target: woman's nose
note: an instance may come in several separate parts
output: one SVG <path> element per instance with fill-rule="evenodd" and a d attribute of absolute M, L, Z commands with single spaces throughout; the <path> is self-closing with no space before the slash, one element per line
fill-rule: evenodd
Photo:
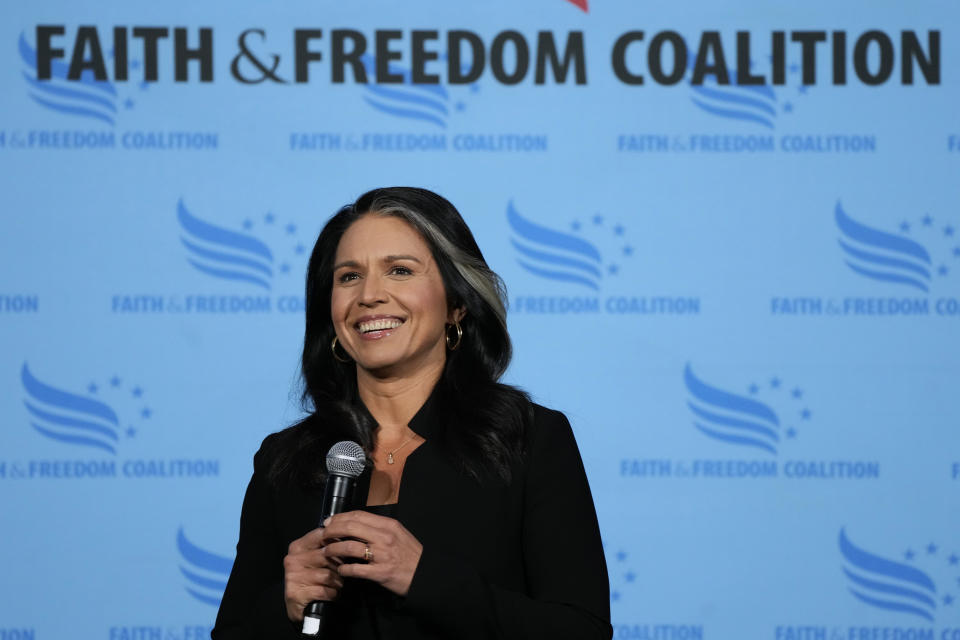
<path fill-rule="evenodd" d="M 375 304 L 386 302 L 386 292 L 383 280 L 378 277 L 367 277 L 363 282 L 360 299 L 359 300 L 360 304 L 369 306 Z"/>

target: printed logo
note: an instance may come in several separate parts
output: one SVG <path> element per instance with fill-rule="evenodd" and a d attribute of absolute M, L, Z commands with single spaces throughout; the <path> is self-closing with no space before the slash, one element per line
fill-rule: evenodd
<path fill-rule="evenodd" d="M 817 624 L 786 624 L 775 627 L 773 634 L 774 640 L 798 640 L 802 638 L 913 638 L 926 640 L 960 637 L 960 627 L 934 627 L 935 624 L 957 624 L 957 597 L 960 592 L 960 555 L 929 540 L 922 544 L 893 552 L 870 549 L 841 527 L 838 537 L 840 566 L 837 574 L 843 576 L 838 581 L 850 595 L 851 615 L 859 616 L 862 621 L 870 620 L 868 624 L 847 622 L 840 627 Z"/>
<path fill-rule="evenodd" d="M 755 123 L 770 129 L 775 129 L 774 122 L 778 114 L 778 106 L 776 94 L 773 89 L 767 86 L 719 86 L 714 83 L 692 86 L 692 102 L 702 110 L 716 117 L 727 118 L 743 122 Z M 786 112 L 792 111 L 788 102 L 783 108 Z"/>
<path fill-rule="evenodd" d="M 58 58 L 44 60 L 45 65 L 49 65 L 49 78 L 40 79 L 37 50 L 28 41 L 22 31 L 17 42 L 17 52 L 21 63 L 27 98 L 44 113 L 64 122 L 88 128 L 69 130 L 60 126 L 49 129 L 20 129 L 0 132 L 1 146 L 18 149 L 38 148 L 60 150 L 121 148 L 131 150 L 163 151 L 168 150 L 213 150 L 219 147 L 219 134 L 211 132 L 180 131 L 163 131 L 156 128 L 118 130 L 117 125 L 128 118 L 126 114 L 133 112 L 151 84 L 145 80 L 137 83 L 114 83 L 104 77 L 97 79 L 94 67 L 105 69 L 104 57 L 113 58 L 113 50 L 103 51 L 97 39 L 88 47 L 82 49 L 84 59 L 75 58 L 69 62 Z M 140 60 L 130 59 L 129 69 L 140 70 Z M 79 61 L 76 70 L 71 67 Z"/>
<path fill-rule="evenodd" d="M 507 218 L 511 228 L 511 243 L 517 253 L 517 263 L 531 274 L 549 280 L 572 283 L 594 290 L 599 290 L 604 275 L 615 276 L 620 272 L 620 266 L 616 258 L 605 264 L 600 252 L 594 244 L 575 234 L 585 231 L 584 226 L 579 219 L 571 222 L 571 229 L 576 233 L 566 233 L 537 224 L 521 216 L 511 200 L 507 206 Z M 612 237 L 609 244 L 614 245 L 609 253 L 618 254 L 620 259 L 627 260 L 633 255 L 633 247 L 622 239 L 626 231 L 622 225 L 618 224 L 612 227 Z M 592 217 L 592 226 L 602 231 L 611 231 L 603 228 L 603 217 L 598 214 Z"/>
<path fill-rule="evenodd" d="M 181 199 L 178 203 L 177 214 L 181 229 L 181 240 L 187 251 L 187 261 L 198 271 L 217 278 L 251 284 L 269 291 L 274 277 L 274 253 L 265 242 L 252 235 L 238 232 L 206 222 L 190 213 Z M 296 237 L 297 227 L 292 222 L 282 226 L 271 212 L 263 216 L 263 225 L 277 229 L 283 227 L 284 240 L 282 241 L 290 259 L 304 255 L 306 248 Z M 290 260 L 284 260 L 276 268 L 282 274 L 290 274 Z M 248 230 L 254 227 L 254 220 L 248 219 L 243 222 L 243 228 Z"/>
<path fill-rule="evenodd" d="M 180 556 L 180 570 L 185 580 L 185 589 L 194 599 L 214 607 L 219 607 L 233 564 L 233 558 L 219 555 L 199 547 L 187 538 L 181 525 L 177 534 L 177 546 Z"/>
<path fill-rule="evenodd" d="M 911 230 L 918 229 L 928 235 L 935 235 L 932 216 L 927 215 L 916 225 L 905 219 L 900 225 L 900 235 L 887 232 L 856 221 L 846 213 L 838 201 L 835 211 L 836 222 L 841 235 L 839 242 L 844 254 L 844 261 L 851 270 L 864 277 L 878 281 L 901 285 L 928 293 L 935 275 L 940 278 L 947 277 L 951 270 L 942 258 L 935 267 L 927 249 L 920 243 L 907 237 Z M 954 258 L 960 258 L 960 245 L 954 237 L 955 231 L 952 225 L 948 224 L 942 227 L 942 239 L 953 240 L 952 254 Z"/>
<path fill-rule="evenodd" d="M 727 68 L 722 84 L 716 74 L 705 75 L 702 83 L 694 84 L 691 77 L 688 81 L 691 91 L 691 100 L 700 110 L 716 118 L 732 120 L 754 126 L 773 130 L 780 115 L 793 113 L 794 104 L 787 99 L 781 104 L 776 91 L 768 84 L 753 85 L 740 83 L 737 71 Z M 794 64 L 789 66 L 789 76 L 792 82 L 796 82 L 800 69 L 799 65 Z M 695 52 L 688 52 L 688 72 L 693 75 L 696 56 Z M 806 85 L 795 86 L 798 97 L 806 94 L 808 89 Z M 751 60 L 750 69 L 755 68 L 755 63 Z"/>
<path fill-rule="evenodd" d="M 960 269 L 960 240 L 956 236 L 956 228 L 952 221 L 939 220 L 928 214 L 915 218 L 902 218 L 897 231 L 867 223 L 863 215 L 853 215 L 838 201 L 832 214 L 838 243 L 838 265 L 845 265 L 846 272 L 854 276 L 847 281 L 860 283 L 865 287 L 885 293 L 885 297 L 844 296 L 840 297 L 776 296 L 771 299 L 771 314 L 778 315 L 888 316 L 960 316 L 960 299 L 953 297 L 933 297 L 934 292 L 943 291 L 955 268 Z"/>
<path fill-rule="evenodd" d="M 127 388 L 119 376 L 113 375 L 105 385 L 91 380 L 86 389 L 88 395 L 80 395 L 42 382 L 33 375 L 25 361 L 21 369 L 21 379 L 25 395 L 24 403 L 30 415 L 30 425 L 43 436 L 64 443 L 81 447 L 90 447 L 115 455 L 122 438 L 134 438 L 142 424 L 152 418 L 152 411 L 145 401 L 143 389 L 137 384 Z M 98 398 L 108 394 L 115 403 L 125 404 L 123 414 L 126 419 L 122 421 L 113 407 Z"/>
<path fill-rule="evenodd" d="M 390 64 L 389 74 L 403 76 L 402 84 L 386 85 L 367 83 L 363 88 L 363 100 L 376 110 L 394 117 L 411 121 L 429 123 L 441 129 L 447 129 L 452 112 L 464 112 L 468 104 L 462 99 L 453 99 L 451 95 L 452 87 L 436 84 L 414 83 L 411 70 Z M 368 76 L 376 75 L 375 59 L 367 54 L 361 58 Z M 478 84 L 472 83 L 461 90 L 477 94 L 480 89 Z"/>
<path fill-rule="evenodd" d="M 741 452 L 742 458 L 695 458 L 691 459 L 660 457 L 621 460 L 620 475 L 627 477 L 724 478 L 854 479 L 874 479 L 880 476 L 880 464 L 875 461 L 811 458 L 779 460 L 788 441 L 791 446 L 812 428 L 814 413 L 810 407 L 807 387 L 776 375 L 759 376 L 753 379 L 732 384 L 701 375 L 689 361 L 682 372 L 687 418 L 683 421 L 704 437 L 704 444 L 713 442 L 718 453 Z"/>
<path fill-rule="evenodd" d="M 134 108 L 135 104 L 132 98 L 121 99 L 114 84 L 105 80 L 97 80 L 92 69 L 88 68 L 82 71 L 78 80 L 68 80 L 69 64 L 58 60 L 51 61 L 51 79 L 42 81 L 38 79 L 36 50 L 29 45 L 24 34 L 21 33 L 18 43 L 20 57 L 25 66 L 23 76 L 27 84 L 28 95 L 35 103 L 48 110 L 114 126 L 119 112 L 123 109 L 130 110 Z M 147 88 L 144 82 L 140 90 Z"/>
<path fill-rule="evenodd" d="M 159 313 L 182 314 L 206 313 L 225 314 L 300 313 L 304 308 L 302 286 L 308 255 L 308 246 L 301 240 L 298 224 L 285 222 L 271 211 L 256 217 L 247 217 L 234 229 L 214 223 L 196 214 L 180 199 L 176 207 L 177 224 L 186 264 L 207 283 L 220 283 L 223 293 L 192 293 L 114 294 L 111 298 L 111 312 L 126 314 L 152 314 Z M 268 295 L 278 289 L 289 292 L 298 291 L 297 296 L 289 293 Z"/>
<path fill-rule="evenodd" d="M 506 216 L 510 231 L 510 241 L 517 264 L 532 278 L 525 282 L 526 287 L 539 289 L 544 292 L 569 293 L 564 295 L 523 294 L 512 299 L 511 311 L 523 313 L 569 313 L 658 314 L 699 314 L 701 301 L 698 296 L 616 294 L 612 293 L 625 278 L 621 278 L 622 272 L 631 266 L 635 250 L 624 225 L 609 221 L 600 213 L 573 218 L 566 231 L 537 222 L 521 213 L 511 199 L 506 206 Z M 612 292 L 604 298 L 590 292 Z"/>
<path fill-rule="evenodd" d="M 777 455 L 782 432 L 785 438 L 795 438 L 798 432 L 792 422 L 782 430 L 780 418 L 768 405 L 753 398 L 722 390 L 705 383 L 696 376 L 688 362 L 684 371 L 684 382 L 689 395 L 687 404 L 692 413 L 694 427 L 705 435 L 728 444 L 749 448 L 757 448 Z M 808 421 L 811 417 L 811 411 L 802 404 L 802 409 L 792 407 L 785 413 L 797 421 Z M 787 395 L 794 403 L 805 403 L 803 389 L 796 387 Z M 777 376 L 769 378 L 768 389 L 780 391 L 783 383 Z M 760 394 L 761 386 L 751 382 L 749 392 L 753 397 Z"/>
<path fill-rule="evenodd" d="M 866 605 L 908 617 L 919 617 L 932 623 L 954 604 L 960 580 L 960 557 L 956 553 L 944 554 L 938 545 L 932 542 L 905 550 L 902 555 L 903 560 L 871 552 L 857 545 L 849 539 L 844 528 L 839 533 L 839 546 L 843 561 L 842 571 L 846 578 L 849 592 L 858 600 Z M 939 590 L 930 573 L 938 575 Z"/>
<path fill-rule="evenodd" d="M 149 401 L 145 383 L 115 374 L 101 378 L 92 377 L 83 382 L 64 383 L 44 374 L 39 374 L 25 361 L 20 368 L 20 382 L 25 412 L 23 424 L 51 445 L 51 451 L 56 451 L 57 459 L 16 459 L 0 460 L 0 479 L 79 479 L 98 478 L 197 478 L 219 476 L 220 461 L 216 459 L 154 458 L 121 458 L 121 454 L 134 448 L 142 433 L 148 434 L 154 431 L 148 427 L 157 419 L 153 404 Z M 62 457 L 70 452 L 79 457 L 71 459 Z"/>

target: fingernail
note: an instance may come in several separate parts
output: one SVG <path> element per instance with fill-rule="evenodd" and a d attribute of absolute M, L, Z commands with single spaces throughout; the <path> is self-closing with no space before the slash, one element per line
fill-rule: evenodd
<path fill-rule="evenodd" d="M 322 524 L 324 527 L 328 526 L 332 518 L 330 517 L 329 517 L 325 519 Z"/>

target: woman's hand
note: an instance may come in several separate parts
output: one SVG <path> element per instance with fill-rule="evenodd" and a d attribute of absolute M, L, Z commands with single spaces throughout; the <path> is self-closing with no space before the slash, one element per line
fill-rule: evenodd
<path fill-rule="evenodd" d="M 324 529 L 318 528 L 290 543 L 287 554 L 284 559 L 285 601 L 288 618 L 292 621 L 299 622 L 303 620 L 304 609 L 308 603 L 316 600 L 329 601 L 336 599 L 342 586 L 342 579 L 336 569 L 336 565 L 324 553 L 323 545 Z"/>
<path fill-rule="evenodd" d="M 380 584 L 393 593 L 404 597 L 407 593 L 422 553 L 422 545 L 408 530 L 396 520 L 362 511 L 352 511 L 332 516 L 326 521 L 322 535 L 323 553 L 329 559 L 340 562 L 346 559 L 357 559 L 364 562 L 342 564 L 337 568 L 341 576 L 367 579 Z"/>

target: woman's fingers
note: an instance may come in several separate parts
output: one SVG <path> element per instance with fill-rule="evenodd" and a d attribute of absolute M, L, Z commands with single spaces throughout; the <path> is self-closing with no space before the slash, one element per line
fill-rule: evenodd
<path fill-rule="evenodd" d="M 338 571 L 333 569 L 317 569 L 319 570 L 306 571 L 302 574 L 305 578 L 305 582 L 304 586 L 310 587 L 315 586 L 320 586 L 335 589 L 340 589 L 343 585 L 342 577 Z"/>
<path fill-rule="evenodd" d="M 284 569 L 286 573 L 296 572 L 303 569 L 326 569 L 335 566 L 335 563 L 331 562 L 332 558 L 325 554 L 322 548 L 296 553 L 289 553 L 284 559 Z"/>
<path fill-rule="evenodd" d="M 323 528 L 316 528 L 303 536 L 291 542 L 288 546 L 288 554 L 297 554 L 321 547 L 325 533 Z"/>
<path fill-rule="evenodd" d="M 284 596 L 288 617 L 294 621 L 302 621 L 304 609 L 308 603 L 316 600 L 327 601 L 334 601 L 338 596 L 343 584 L 343 579 L 337 571 L 330 569 L 301 569 L 285 575 L 285 585 Z"/>
<path fill-rule="evenodd" d="M 350 558 L 364 560 L 368 560 L 366 550 L 370 548 L 369 543 L 355 540 L 344 540 L 329 543 L 323 548 L 322 552 L 328 560 L 335 558 L 339 559 Z"/>
<path fill-rule="evenodd" d="M 298 555 L 297 557 L 305 568 L 329 568 L 331 565 L 329 554 L 326 553 L 324 548 L 318 548 Z"/>
<path fill-rule="evenodd" d="M 288 552 L 283 561 L 284 573 L 284 596 L 288 618 L 294 621 L 302 620 L 305 606 L 310 602 L 316 600 L 330 601 L 336 599 L 343 584 L 343 579 L 335 569 L 336 562 L 324 554 L 323 545 L 324 530 L 318 527 L 288 545 Z"/>
<path fill-rule="evenodd" d="M 341 576 L 346 577 L 366 579 L 383 584 L 388 576 L 389 569 L 385 565 L 367 564 L 354 563 L 342 565 L 338 570 Z"/>
<path fill-rule="evenodd" d="M 296 590 L 309 589 L 316 587 L 324 587 L 332 589 L 338 589 L 342 588 L 343 582 L 340 573 L 335 569 L 302 569 L 290 573 L 286 575 L 286 581 L 288 588 L 292 588 Z"/>
<path fill-rule="evenodd" d="M 382 531 L 391 526 L 390 522 L 397 522 L 390 518 L 376 515 L 361 511 L 352 511 L 335 515 L 325 521 L 323 529 L 322 544 L 328 544 L 337 539 L 352 538 L 364 541 L 369 541 L 378 536 Z"/>
<path fill-rule="evenodd" d="M 310 602 L 316 600 L 330 601 L 336 599 L 343 584 L 343 577 L 354 577 L 373 581 L 400 595 L 406 595 L 423 548 L 415 537 L 396 520 L 362 511 L 352 511 L 335 515 L 325 521 L 324 526 L 313 530 L 289 544 L 284 564 L 285 598 L 288 618 L 298 621 L 302 619 L 304 607 Z M 359 560 L 368 562 L 344 563 L 343 560 Z"/>
<path fill-rule="evenodd" d="M 338 565 L 337 569 L 341 576 L 361 578 L 376 582 L 398 595 L 406 595 L 422 553 L 422 544 L 397 520 L 360 511 L 336 514 L 326 521 L 322 540 L 325 555 L 331 560 L 354 559 L 366 560 L 366 563 L 347 563 Z"/>

